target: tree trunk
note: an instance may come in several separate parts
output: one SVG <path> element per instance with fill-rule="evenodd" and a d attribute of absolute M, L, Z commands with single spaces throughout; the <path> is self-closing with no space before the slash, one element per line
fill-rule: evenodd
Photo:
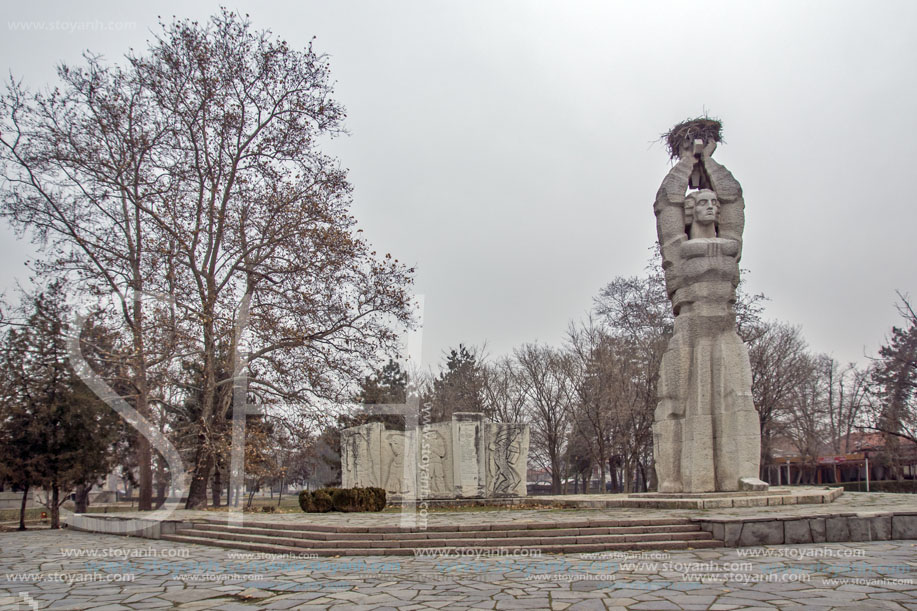
<path fill-rule="evenodd" d="M 25 521 L 25 517 L 27 505 L 28 496 L 30 487 L 27 484 L 24 489 L 21 504 L 20 511 L 20 515 L 19 526 L 18 530 L 22 531 L 26 530 Z"/>
<path fill-rule="evenodd" d="M 552 490 L 552 494 L 561 494 L 561 476 L 559 468 L 559 462 L 553 454 L 551 457 L 551 466 Z"/>
<path fill-rule="evenodd" d="M 144 313 L 142 307 L 142 283 L 139 279 L 141 274 L 136 259 L 132 266 L 134 268 L 135 292 L 133 304 L 133 334 L 135 385 L 137 390 L 136 409 L 139 414 L 149 422 L 151 418 L 150 408 L 148 400 L 149 390 L 146 367 L 146 358 L 143 334 Z M 140 433 L 136 450 L 139 472 L 138 510 L 147 511 L 152 510 L 152 454 L 150 441 Z M 137 249 L 141 248 L 138 242 Z"/>
<path fill-rule="evenodd" d="M 75 496 L 75 513 L 86 513 L 89 505 L 89 493 L 91 489 L 91 485 L 81 484 L 76 487 Z"/>
<path fill-rule="evenodd" d="M 200 437 L 200 445 L 198 449 L 192 477 L 189 488 L 188 499 L 186 505 L 186 509 L 197 509 L 206 507 L 207 498 L 207 487 L 213 467 L 214 459 L 212 452 L 209 447 L 209 444 L 202 433 Z"/>
<path fill-rule="evenodd" d="M 51 517 L 50 529 L 60 529 L 60 512 L 59 489 L 57 482 L 53 482 L 52 485 L 52 496 L 50 505 Z"/>
<path fill-rule="evenodd" d="M 221 502 L 222 482 L 222 471 L 219 464 L 217 464 L 214 469 L 211 488 L 212 502 L 212 507 L 219 507 Z"/>
<path fill-rule="evenodd" d="M 156 480 L 157 506 L 160 506 L 165 503 L 169 486 L 166 477 L 165 461 L 164 457 L 160 456 L 157 461 Z"/>
<path fill-rule="evenodd" d="M 138 509 L 142 511 L 148 511 L 152 509 L 152 473 L 151 464 L 152 456 L 150 443 L 148 439 L 142 435 L 138 435 L 137 456 L 139 471 L 138 494 Z M 148 417 L 150 413 L 144 414 L 138 410 L 143 416 Z"/>

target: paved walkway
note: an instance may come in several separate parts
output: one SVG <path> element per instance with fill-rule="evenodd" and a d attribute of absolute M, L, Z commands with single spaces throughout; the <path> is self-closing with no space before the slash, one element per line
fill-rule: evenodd
<path fill-rule="evenodd" d="M 266 557 L 217 548 L 63 530 L 0 534 L 0 609 L 93 609 L 98 611 L 168 608 L 199 609 L 335 609 L 359 611 L 365 609 L 529 609 L 533 610 L 680 609 L 744 610 L 761 609 L 917 609 L 917 540 L 646 553 L 640 555 L 608 554 L 530 557 L 457 557 L 391 558 L 379 557 L 314 559 Z"/>

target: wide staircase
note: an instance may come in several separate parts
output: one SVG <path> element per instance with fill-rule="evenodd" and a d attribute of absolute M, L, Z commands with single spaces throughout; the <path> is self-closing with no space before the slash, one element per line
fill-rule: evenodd
<path fill-rule="evenodd" d="M 425 528 L 390 526 L 339 526 L 270 522 L 247 522 L 242 526 L 232 526 L 217 520 L 201 520 L 162 538 L 169 541 L 217 546 L 258 552 L 326 556 L 353 555 L 410 555 L 432 553 L 459 553 L 469 549 L 505 553 L 515 550 L 539 550 L 543 553 L 585 553 L 611 551 L 669 550 L 723 547 L 724 543 L 689 520 L 660 518 L 639 520 L 594 520 L 559 523 L 506 523 L 451 525 L 430 525 Z"/>

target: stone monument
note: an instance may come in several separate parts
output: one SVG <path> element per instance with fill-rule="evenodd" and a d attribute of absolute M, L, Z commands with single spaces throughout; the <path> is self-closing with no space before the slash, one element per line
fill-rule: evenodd
<path fill-rule="evenodd" d="M 737 333 L 735 309 L 744 224 L 744 203 L 741 187 L 730 172 L 712 158 L 719 137 L 720 123 L 712 120 L 695 120 L 678 125 L 669 135 L 670 152 L 677 161 L 657 192 L 654 208 L 666 286 L 675 317 L 674 333 L 661 362 L 653 432 L 655 461 L 659 493 L 688 493 L 768 489 L 759 479 L 760 441 L 759 419 L 751 396 L 751 369 L 747 350 Z"/>
<path fill-rule="evenodd" d="M 341 438 L 342 483 L 343 487 L 366 486 L 382 487 L 395 498 L 481 498 L 525 496 L 529 430 L 526 424 L 484 422 L 481 413 L 455 412 L 451 421 L 424 425 L 408 431 L 387 430 L 378 422 L 345 429 Z"/>

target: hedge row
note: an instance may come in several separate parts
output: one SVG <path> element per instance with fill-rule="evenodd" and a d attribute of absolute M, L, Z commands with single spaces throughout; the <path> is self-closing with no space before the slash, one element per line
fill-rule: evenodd
<path fill-rule="evenodd" d="M 892 480 L 880 480 L 870 482 L 870 492 L 877 492 L 904 493 L 917 493 L 917 480 L 904 480 L 900 481 Z M 866 491 L 866 484 L 864 480 L 860 482 L 845 482 L 841 484 L 845 491 L 850 491 L 854 492 L 861 491 Z"/>
<path fill-rule="evenodd" d="M 314 491 L 305 490 L 299 493 L 299 504 L 304 512 L 328 512 L 333 510 L 344 512 L 381 511 L 386 506 L 386 493 L 384 489 L 376 487 L 356 488 L 324 488 Z"/>

